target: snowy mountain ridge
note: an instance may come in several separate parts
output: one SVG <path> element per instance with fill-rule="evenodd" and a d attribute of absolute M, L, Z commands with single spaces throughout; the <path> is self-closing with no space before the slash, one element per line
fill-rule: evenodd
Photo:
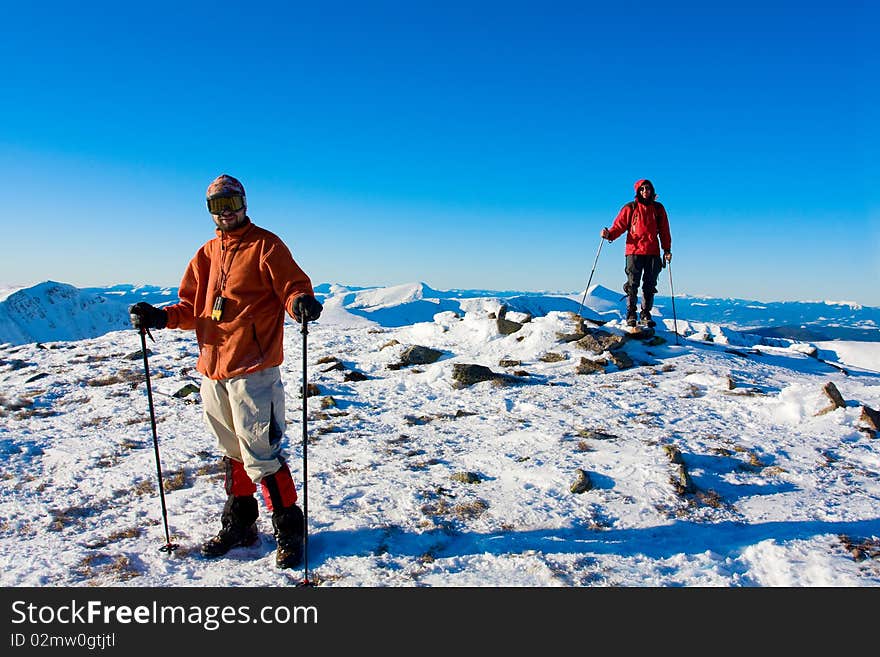
<path fill-rule="evenodd" d="M 490 312 L 504 306 L 510 311 L 538 317 L 556 311 L 580 312 L 586 318 L 604 321 L 620 319 L 623 308 L 622 294 L 599 285 L 592 286 L 588 294 L 476 289 L 437 290 L 422 281 L 390 286 L 362 287 L 323 283 L 315 287 L 316 294 L 329 310 L 320 321 L 326 324 L 348 324 L 359 319 L 387 328 L 431 321 L 438 312 Z M 128 307 L 139 300 L 161 306 L 177 302 L 176 288 L 147 285 L 121 284 L 104 287 L 79 288 L 61 282 L 45 281 L 30 287 L 0 289 L 0 342 L 16 345 L 34 342 L 81 340 L 128 328 Z M 769 337 L 809 340 L 841 339 L 880 342 L 880 308 L 842 301 L 762 302 L 730 298 L 676 297 L 657 295 L 654 315 L 660 318 L 699 324 L 714 324 Z"/>

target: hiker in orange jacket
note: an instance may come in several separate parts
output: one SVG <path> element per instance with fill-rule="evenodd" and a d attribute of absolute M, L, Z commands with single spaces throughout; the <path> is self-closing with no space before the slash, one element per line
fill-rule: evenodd
<path fill-rule="evenodd" d="M 216 237 L 206 242 L 189 262 L 179 289 L 179 303 L 161 309 L 141 301 L 129 309 L 134 328 L 175 328 L 196 331 L 199 353 L 196 367 L 202 375 L 201 393 L 205 422 L 217 441 L 224 460 L 226 498 L 219 533 L 202 545 L 202 554 L 208 558 L 221 556 L 234 547 L 252 545 L 259 539 L 256 524 L 259 504 L 254 496 L 258 486 L 271 515 L 277 545 L 276 563 L 279 568 L 297 567 L 303 558 L 304 522 L 292 476 L 282 454 L 282 440 L 285 427 L 285 396 L 279 366 L 283 360 L 283 330 L 285 311 L 298 322 L 317 320 L 323 307 L 315 298 L 311 282 L 278 236 L 252 223 L 247 213 L 246 195 L 241 181 L 224 174 L 212 181 L 206 192 L 207 206 L 216 226 Z"/>
<path fill-rule="evenodd" d="M 642 306 L 638 319 L 650 326 L 655 326 L 651 314 L 658 276 L 661 270 L 672 258 L 669 222 L 665 207 L 657 201 L 654 187 L 650 180 L 642 179 L 635 182 L 635 199 L 622 207 L 610 228 L 602 228 L 601 238 L 612 241 L 627 232 L 625 255 L 627 280 L 623 288 L 627 296 L 627 310 L 626 321 L 629 326 L 637 326 L 636 311 L 638 291 L 642 287 Z M 661 259 L 661 246 L 664 251 Z"/>

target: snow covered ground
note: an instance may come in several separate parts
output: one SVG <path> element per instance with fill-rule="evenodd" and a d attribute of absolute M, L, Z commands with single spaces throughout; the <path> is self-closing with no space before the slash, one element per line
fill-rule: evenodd
<path fill-rule="evenodd" d="M 474 299 L 453 309 L 403 288 L 369 292 L 357 302 L 344 287 L 326 295 L 323 318 L 308 328 L 308 377 L 319 393 L 308 398 L 309 578 L 324 587 L 654 587 L 867 587 L 880 585 L 880 439 L 863 421 L 863 406 L 880 410 L 880 343 L 832 341 L 816 344 L 760 339 L 715 324 L 681 321 L 677 338 L 665 317 L 654 340 L 626 340 L 617 348 L 597 353 L 572 339 L 579 327 L 571 311 L 555 309 L 533 317 L 512 309 L 506 318 L 523 324 L 515 333 L 499 333 L 496 299 Z M 148 344 L 168 521 L 176 552 L 160 552 L 165 540 L 139 336 L 134 330 L 121 330 L 85 340 L 0 346 L 0 578 L 2 586 L 263 587 L 296 584 L 305 570 L 277 571 L 270 521 L 261 502 L 261 542 L 212 561 L 199 556 L 198 545 L 216 531 L 225 496 L 218 452 L 203 426 L 197 392 L 183 395 L 198 380 L 194 334 L 159 330 Z M 287 455 L 302 496 L 302 337 L 296 324 L 287 325 L 286 341 Z M 505 377 L 464 386 L 455 380 L 455 365 L 482 365 Z M 442 352 L 435 363 L 399 365 L 406 349 L 416 344 Z M 623 337 L 620 320 L 606 314 L 607 324 L 585 326 Z M 832 402 L 823 387 L 831 382 L 841 392 L 844 406 L 822 413 Z M 581 493 L 571 490 L 582 474 L 592 486 Z M 603 317 L 600 304 L 584 310 L 587 317 Z M 577 373 L 600 360 L 598 372 Z"/>

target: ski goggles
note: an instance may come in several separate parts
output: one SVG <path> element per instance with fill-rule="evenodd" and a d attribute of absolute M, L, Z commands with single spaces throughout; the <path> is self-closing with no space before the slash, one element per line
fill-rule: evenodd
<path fill-rule="evenodd" d="M 222 196 L 207 199 L 207 208 L 212 215 L 219 215 L 225 212 L 236 212 L 240 210 L 244 207 L 244 195 L 235 194 L 234 195 Z"/>

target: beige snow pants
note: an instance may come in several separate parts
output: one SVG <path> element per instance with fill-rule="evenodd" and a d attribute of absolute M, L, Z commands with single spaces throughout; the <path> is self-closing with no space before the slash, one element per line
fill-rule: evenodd
<path fill-rule="evenodd" d="M 203 376 L 200 392 L 202 400 L 204 419 L 210 431 L 217 439 L 219 448 L 224 455 L 242 462 L 249 477 L 256 484 L 265 476 L 277 472 L 282 464 L 281 460 L 282 440 L 285 429 L 285 403 L 284 390 L 279 367 L 271 367 L 249 374 L 222 380 L 212 380 Z"/>

